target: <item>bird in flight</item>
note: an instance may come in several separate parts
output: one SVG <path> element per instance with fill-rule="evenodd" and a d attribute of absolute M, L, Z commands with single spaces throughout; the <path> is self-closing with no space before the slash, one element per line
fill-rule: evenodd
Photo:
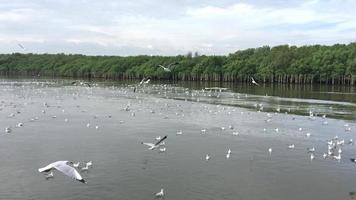
<path fill-rule="evenodd" d="M 150 81 L 150 77 L 146 77 L 142 79 L 139 84 L 140 86 L 144 84 L 148 84 Z"/>
<path fill-rule="evenodd" d="M 176 62 L 173 62 L 175 63 L 170 63 L 170 64 L 166 66 L 161 65 L 157 65 L 162 68 L 164 68 L 162 69 L 166 72 L 171 72 L 172 68 L 176 65 L 180 63 Z"/>
<path fill-rule="evenodd" d="M 45 172 L 49 172 L 54 169 L 59 171 L 68 176 L 71 178 L 83 183 L 87 183 L 82 177 L 76 170 L 75 168 L 71 166 L 74 163 L 67 161 L 57 161 L 45 166 L 47 167 L 39 168 L 38 170 L 40 173 Z"/>
<path fill-rule="evenodd" d="M 252 83 L 253 84 L 259 86 L 259 84 L 255 81 L 253 77 L 251 77 Z"/>
<path fill-rule="evenodd" d="M 22 44 L 18 43 L 18 46 L 25 51 L 26 49 Z"/>
<path fill-rule="evenodd" d="M 159 145 L 167 138 L 167 134 L 166 136 L 162 137 L 159 141 L 154 144 L 152 143 L 145 143 L 143 142 L 141 143 L 149 147 L 149 150 L 153 150 L 157 148 L 158 146 L 159 148 Z"/>

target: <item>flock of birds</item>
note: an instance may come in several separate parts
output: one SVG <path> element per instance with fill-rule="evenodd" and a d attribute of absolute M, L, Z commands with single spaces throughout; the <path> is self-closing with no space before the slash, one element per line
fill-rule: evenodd
<path fill-rule="evenodd" d="M 44 167 L 38 169 L 39 172 L 44 174 L 46 179 L 54 179 L 54 171 L 58 171 L 73 179 L 83 183 L 88 183 L 81 175 L 80 172 L 88 171 L 93 165 L 92 161 L 77 162 L 67 161 L 58 161 L 51 163 Z M 345 141 L 345 139 L 341 139 L 337 136 L 336 136 L 327 141 L 327 148 L 321 157 L 324 159 L 331 159 L 339 161 L 341 160 L 344 145 L 355 145 L 352 139 Z M 143 145 L 147 146 L 149 150 L 157 150 L 160 152 L 166 152 L 166 147 L 165 140 L 169 137 L 166 135 L 162 137 L 160 136 L 154 138 L 155 142 L 142 142 Z M 143 91 L 145 86 L 150 82 L 150 78 L 143 78 L 140 82 L 133 87 L 133 92 L 136 93 L 138 88 L 142 88 L 141 92 Z M 312 162 L 316 157 L 316 147 L 311 147 L 306 150 Z M 94 87 L 98 85 L 92 84 L 85 82 L 73 81 L 70 85 L 79 86 Z M 170 72 L 172 67 L 178 63 L 173 63 L 167 66 L 159 65 L 165 72 Z M 226 88 L 206 88 L 206 92 L 212 90 L 217 91 L 218 95 L 226 90 Z M 234 126 L 231 124 L 228 128 L 233 131 L 232 136 L 238 136 L 239 132 L 235 130 Z M 155 196 L 160 198 L 165 196 L 163 187 L 159 192 L 155 193 Z M 232 152 L 230 148 L 228 148 L 225 155 L 225 159 L 230 159 Z M 268 124 L 273 116 L 273 113 L 266 113 L 267 119 L 265 120 Z M 263 109 L 263 104 L 256 104 L 257 112 L 261 112 Z M 316 117 L 316 113 L 310 112 L 308 118 L 312 120 Z M 345 132 L 351 132 L 351 127 L 347 124 L 345 124 Z M 12 127 L 5 127 L 5 133 L 12 133 Z M 273 150 L 271 146 L 267 150 L 268 155 L 272 157 Z M 211 158 L 211 154 L 206 154 L 204 159 L 208 162 Z M 254 85 L 259 86 L 252 76 L 250 82 Z M 286 147 L 289 149 L 294 149 L 296 145 L 294 144 L 290 144 Z M 24 126 L 24 122 L 20 122 L 15 126 L 19 128 Z M 183 134 L 182 130 L 178 130 L 175 135 L 181 135 Z M 123 109 L 126 111 L 130 111 L 130 105 L 128 105 Z M 201 129 L 201 134 L 205 134 L 208 131 L 205 129 Z M 350 158 L 351 162 L 356 163 L 356 158 Z M 12 113 L 8 116 L 11 117 L 21 112 Z M 276 113 L 281 112 L 280 108 L 276 108 Z M 307 138 L 311 137 L 311 133 L 306 133 Z M 48 103 L 44 103 L 42 106 L 49 107 Z M 299 128 L 298 131 L 302 132 L 304 128 Z M 279 128 L 275 128 L 275 132 L 279 132 Z M 326 119 L 322 124 L 327 125 Z M 39 120 L 36 117 L 30 120 Z M 322 118 L 325 119 L 327 115 L 323 115 Z M 99 129 L 98 124 L 94 128 Z M 225 130 L 225 127 L 221 127 L 221 130 Z M 47 111 L 42 110 L 42 114 Z M 135 112 L 132 112 L 132 116 L 134 116 Z M 68 122 L 67 117 L 64 121 Z M 87 127 L 91 126 L 88 122 Z M 5 104 L 1 101 L 1 105 Z M 52 116 L 52 118 L 56 118 L 56 116 Z M 156 112 L 152 110 L 151 113 Z"/>

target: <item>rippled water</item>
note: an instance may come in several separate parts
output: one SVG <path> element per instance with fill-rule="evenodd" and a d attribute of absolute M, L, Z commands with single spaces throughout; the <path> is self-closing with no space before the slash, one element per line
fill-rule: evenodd
<path fill-rule="evenodd" d="M 70 80 L 20 80 L 0 79 L 0 158 L 2 162 L 0 169 L 0 176 L 2 183 L 0 189 L 0 199 L 65 199 L 155 199 L 154 194 L 164 187 L 166 199 L 274 199 L 351 199 L 356 191 L 356 164 L 350 162 L 349 158 L 356 157 L 355 146 L 346 144 L 342 147 L 343 151 L 341 160 L 323 159 L 322 154 L 327 151 L 326 141 L 337 135 L 347 141 L 355 136 L 355 96 L 352 88 L 341 89 L 319 88 L 304 89 L 292 88 L 277 89 L 272 87 L 230 86 L 226 92 L 209 92 L 201 90 L 212 85 L 191 85 L 187 83 L 165 84 L 154 83 L 138 88 L 134 94 L 132 83 L 102 82 L 93 87 L 73 86 Z M 56 160 L 88 161 L 93 160 L 93 168 L 82 174 L 89 184 L 81 184 L 57 172 L 54 179 L 47 180 L 36 170 Z M 141 142 L 154 142 L 154 137 L 168 135 L 165 154 L 148 150 Z M 315 160 L 311 161 L 306 149 L 315 146 Z M 225 156 L 229 148 L 233 151 L 228 161 Z M 5 127 L 12 127 L 11 134 L 5 134 Z M 287 145 L 294 143 L 296 149 L 288 149 Z M 211 155 L 211 160 L 205 161 L 205 154 Z M 352 131 L 345 131 L 345 123 L 350 127 Z M 20 122 L 24 123 L 23 127 L 15 127 Z M 274 149 L 270 157 L 268 147 Z M 206 134 L 201 133 L 201 129 L 206 129 Z M 232 136 L 237 130 L 240 135 Z M 182 135 L 175 134 L 181 129 Z M 310 110 L 314 116 L 309 118 Z M 306 138 L 308 131 L 312 135 Z"/>

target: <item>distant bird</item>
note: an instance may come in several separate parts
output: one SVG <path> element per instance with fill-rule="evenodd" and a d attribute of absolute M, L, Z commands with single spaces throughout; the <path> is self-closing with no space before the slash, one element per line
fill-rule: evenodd
<path fill-rule="evenodd" d="M 356 159 L 354 158 L 350 158 L 351 162 L 356 163 Z"/>
<path fill-rule="evenodd" d="M 251 77 L 252 84 L 259 86 L 259 84 L 255 81 L 253 77 Z"/>
<path fill-rule="evenodd" d="M 87 165 L 81 168 L 81 170 L 82 172 L 87 171 L 89 170 L 89 166 Z"/>
<path fill-rule="evenodd" d="M 55 169 L 72 178 L 83 183 L 87 183 L 86 182 L 82 177 L 70 164 L 72 164 L 72 162 L 66 161 L 57 161 L 55 162 L 50 164 L 45 167 L 41 168 L 38 169 L 39 172 L 48 172 Z"/>
<path fill-rule="evenodd" d="M 269 148 L 268 151 L 271 156 L 272 150 L 272 148 Z"/>
<path fill-rule="evenodd" d="M 180 130 L 176 132 L 176 135 L 182 135 L 182 130 Z"/>
<path fill-rule="evenodd" d="M 229 159 L 230 157 L 230 153 L 227 153 L 226 155 L 226 159 Z"/>
<path fill-rule="evenodd" d="M 6 127 L 5 130 L 6 133 L 11 133 L 12 129 L 10 127 Z"/>
<path fill-rule="evenodd" d="M 210 160 L 210 155 L 208 154 L 206 154 L 205 159 L 206 161 Z"/>
<path fill-rule="evenodd" d="M 311 147 L 313 148 L 309 148 L 306 150 L 310 153 L 316 152 L 315 151 L 315 147 Z"/>
<path fill-rule="evenodd" d="M 155 144 L 151 143 L 147 143 L 141 142 L 141 144 L 143 144 L 147 146 L 149 146 L 149 150 L 153 150 L 157 148 L 158 146 L 159 148 L 160 143 L 164 141 L 167 137 L 167 135 L 162 138 L 157 142 Z"/>
<path fill-rule="evenodd" d="M 150 78 L 148 77 L 144 78 L 140 81 L 139 86 L 140 84 L 140 86 L 144 84 L 148 84 L 150 82 Z"/>
<path fill-rule="evenodd" d="M 164 189 L 163 188 L 159 191 L 161 192 L 159 192 L 154 195 L 158 198 L 160 198 L 164 196 Z"/>
<path fill-rule="evenodd" d="M 45 176 L 45 177 L 47 180 L 54 177 L 53 171 L 50 172 L 50 173 Z"/>
<path fill-rule="evenodd" d="M 315 157 L 313 153 L 310 154 L 310 159 L 311 161 L 314 160 Z"/>
<path fill-rule="evenodd" d="M 88 161 L 87 163 L 86 161 L 86 166 L 91 167 L 93 166 L 93 162 L 92 161 Z"/>
<path fill-rule="evenodd" d="M 294 149 L 295 147 L 295 145 L 293 144 L 291 144 L 289 145 L 288 146 L 289 149 Z"/>
<path fill-rule="evenodd" d="M 22 44 L 18 43 L 18 46 L 25 51 L 26 51 L 26 49 Z"/>
<path fill-rule="evenodd" d="M 76 162 L 78 163 L 73 163 L 73 167 L 78 168 L 80 164 L 80 162 Z"/>
<path fill-rule="evenodd" d="M 159 149 L 160 152 L 165 152 L 166 150 L 166 148 L 164 147 L 160 148 Z"/>
<path fill-rule="evenodd" d="M 170 63 L 170 64 L 166 66 L 161 65 L 157 65 L 162 68 L 164 68 L 162 69 L 166 72 L 171 72 L 171 71 L 173 67 L 174 66 L 180 63 L 176 62 L 173 62 L 175 63 Z"/>

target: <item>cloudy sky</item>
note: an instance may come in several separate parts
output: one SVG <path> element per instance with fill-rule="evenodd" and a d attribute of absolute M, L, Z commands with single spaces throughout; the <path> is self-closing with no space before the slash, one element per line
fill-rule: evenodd
<path fill-rule="evenodd" d="M 92 55 L 125 55 L 152 54 L 169 55 L 184 54 L 190 51 L 197 51 L 203 54 L 228 54 L 237 50 L 266 45 L 274 46 L 281 44 L 297 45 L 347 43 L 356 42 L 356 0 L 190 0 L 45 0 L 0 0 L 0 53 L 22 52 L 45 53 L 76 53 Z M 18 42 L 26 47 L 25 52 L 19 47 Z"/>

